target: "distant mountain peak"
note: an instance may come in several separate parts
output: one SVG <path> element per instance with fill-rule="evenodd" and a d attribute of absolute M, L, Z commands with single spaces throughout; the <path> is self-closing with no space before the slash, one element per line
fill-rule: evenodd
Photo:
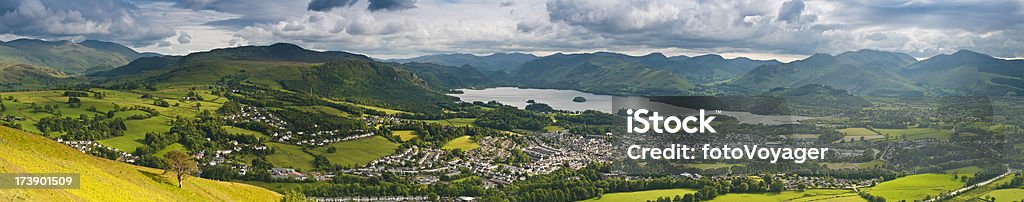
<path fill-rule="evenodd" d="M 665 59 L 669 58 L 663 54 L 659 52 L 654 52 L 640 57 L 642 57 L 649 58 L 647 57 L 662 58 L 667 58 Z"/>
<path fill-rule="evenodd" d="M 961 49 L 951 55 L 952 56 L 962 58 L 983 58 L 985 59 L 992 58 L 994 57 L 988 55 L 973 51 L 964 49 Z"/>
<path fill-rule="evenodd" d="M 725 60 L 725 58 L 720 55 L 716 54 L 707 54 L 703 55 L 697 56 L 690 58 L 693 59 L 710 59 L 721 60 Z"/>

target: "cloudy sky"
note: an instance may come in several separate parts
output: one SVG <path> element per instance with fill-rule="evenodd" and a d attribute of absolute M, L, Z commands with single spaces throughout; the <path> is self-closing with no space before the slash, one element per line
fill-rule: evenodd
<path fill-rule="evenodd" d="M 176 55 L 225 47 L 287 42 L 318 50 L 341 50 L 365 54 L 380 58 L 395 58 L 440 53 L 465 53 L 524 52 L 545 55 L 557 52 L 613 51 L 639 55 L 654 52 L 662 52 L 668 55 L 689 55 L 717 53 L 732 57 L 744 56 L 753 58 L 789 60 L 820 52 L 834 54 L 849 50 L 872 49 L 903 52 L 920 58 L 967 49 L 1007 58 L 1024 58 L 1024 0 L 1003 1 L 875 0 L 864 1 L 770 0 L 616 0 L 292 0 L 0 0 L 0 39 L 5 41 L 23 37 L 53 40 L 75 40 L 96 39 L 121 43 L 142 51 Z"/>

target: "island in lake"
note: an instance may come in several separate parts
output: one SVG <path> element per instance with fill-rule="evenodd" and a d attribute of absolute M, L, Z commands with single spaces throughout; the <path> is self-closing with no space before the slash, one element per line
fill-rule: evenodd
<path fill-rule="evenodd" d="M 584 97 L 580 96 L 577 96 L 572 99 L 573 102 L 585 102 L 588 100 Z"/>

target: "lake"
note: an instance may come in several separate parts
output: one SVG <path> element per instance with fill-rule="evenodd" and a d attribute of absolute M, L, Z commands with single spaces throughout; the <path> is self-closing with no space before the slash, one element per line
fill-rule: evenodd
<path fill-rule="evenodd" d="M 466 102 L 480 101 L 484 102 L 495 101 L 520 108 L 526 108 L 528 100 L 533 100 L 539 103 L 547 104 L 555 109 L 573 111 L 595 110 L 607 113 L 615 113 L 616 109 L 625 108 L 631 108 L 635 109 L 642 108 L 659 112 L 663 115 L 694 115 L 698 111 L 691 109 L 683 108 L 657 102 L 653 102 L 644 97 L 600 95 L 572 90 L 550 89 L 532 89 L 512 87 L 499 87 L 483 89 L 459 89 L 463 94 L 448 94 L 452 96 L 457 97 Z M 708 114 L 720 114 L 735 117 L 742 123 L 774 125 L 798 123 L 797 121 L 815 118 L 811 117 L 784 115 L 759 115 L 746 112 L 728 111 L 709 111 Z M 586 98 L 587 102 L 575 102 L 571 100 L 578 96 Z"/>

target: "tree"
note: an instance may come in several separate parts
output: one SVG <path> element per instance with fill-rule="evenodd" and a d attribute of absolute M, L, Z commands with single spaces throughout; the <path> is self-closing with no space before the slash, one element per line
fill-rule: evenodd
<path fill-rule="evenodd" d="M 305 195 L 297 190 L 293 189 L 286 192 L 284 197 L 283 197 L 281 201 L 284 202 L 304 202 L 308 201 L 308 200 Z"/>
<path fill-rule="evenodd" d="M 197 162 L 188 155 L 180 151 L 175 150 L 165 154 L 165 158 L 167 162 L 167 168 L 164 173 L 171 172 L 175 173 L 176 178 L 181 189 L 182 183 L 183 179 L 198 170 Z"/>

